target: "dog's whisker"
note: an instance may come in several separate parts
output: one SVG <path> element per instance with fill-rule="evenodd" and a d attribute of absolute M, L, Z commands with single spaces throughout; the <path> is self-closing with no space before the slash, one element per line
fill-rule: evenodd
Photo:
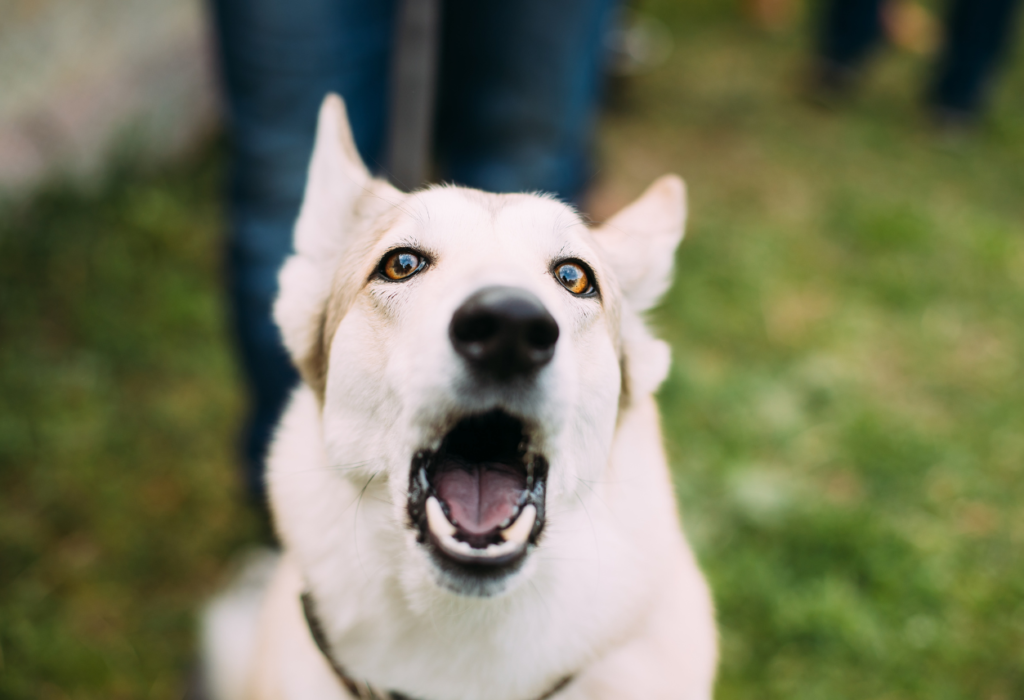
<path fill-rule="evenodd" d="M 420 221 L 420 217 L 403 207 L 401 201 L 393 201 L 383 197 L 371 187 L 365 185 L 360 187 L 364 194 L 374 197 L 390 205 L 391 209 L 393 210 L 397 209 L 414 220 Z M 382 166 L 382 173 L 387 171 Z"/>
<path fill-rule="evenodd" d="M 363 486 L 356 500 L 354 516 L 353 517 L 353 538 L 357 561 L 361 569 L 365 569 L 361 557 L 359 545 L 358 533 L 359 507 L 366 492 L 372 482 L 381 471 L 377 470 L 369 477 Z"/>
<path fill-rule="evenodd" d="M 356 467 L 365 466 L 373 462 L 370 460 L 359 460 L 357 461 L 345 462 L 341 462 L 325 465 L 324 466 L 328 468 L 341 468 Z"/>
<path fill-rule="evenodd" d="M 579 483 L 588 488 L 595 498 L 608 510 L 608 504 L 591 484 L 584 480 L 577 477 Z"/>
<path fill-rule="evenodd" d="M 601 551 L 597 535 L 596 529 L 585 502 L 579 494 L 574 494 L 582 507 L 590 525 L 591 532 L 594 544 L 594 548 L 599 568 L 601 565 Z"/>
<path fill-rule="evenodd" d="M 361 462 L 357 462 L 335 465 L 326 465 L 299 470 L 291 470 L 284 473 L 287 475 L 296 475 L 312 473 L 333 472 L 348 472 L 362 469 L 373 463 L 368 460 Z"/>
<path fill-rule="evenodd" d="M 546 613 L 550 618 L 551 615 L 551 610 L 548 602 L 545 597 L 541 592 L 534 581 L 530 579 L 529 584 L 531 588 L 534 592 L 544 608 Z"/>
<path fill-rule="evenodd" d="M 538 560 L 558 562 L 573 562 L 588 563 L 596 561 L 600 561 L 595 557 L 561 557 L 538 553 L 537 556 Z"/>

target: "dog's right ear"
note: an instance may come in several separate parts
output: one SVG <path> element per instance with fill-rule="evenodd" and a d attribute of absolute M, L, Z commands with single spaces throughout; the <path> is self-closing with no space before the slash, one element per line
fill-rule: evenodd
<path fill-rule="evenodd" d="M 372 178 L 357 150 L 342 99 L 337 94 L 328 94 L 320 109 L 314 147 L 309 169 L 304 198 L 294 231 L 295 254 L 288 259 L 279 274 L 279 294 L 274 306 L 274 316 L 290 355 L 305 380 L 313 387 L 322 385 L 322 338 L 325 308 L 330 294 L 334 275 L 358 231 L 357 220 L 360 199 L 367 194 L 397 201 L 401 194 L 382 181 Z"/>
<path fill-rule="evenodd" d="M 683 238 L 687 211 L 686 188 L 682 179 L 675 175 L 665 175 L 654 182 L 638 199 L 593 231 L 594 238 L 605 253 L 608 263 L 615 273 L 626 304 L 621 319 L 626 372 L 631 393 L 649 393 L 655 391 L 667 375 L 671 358 L 668 345 L 652 335 L 641 320 L 641 315 L 657 303 L 671 283 L 676 248 Z"/>
<path fill-rule="evenodd" d="M 636 312 L 643 313 L 655 305 L 671 284 L 675 252 L 684 235 L 687 210 L 686 186 L 678 175 L 669 174 L 659 178 L 636 200 L 593 231 L 594 237 L 605 252 L 610 265 L 614 270 L 626 300 Z"/>

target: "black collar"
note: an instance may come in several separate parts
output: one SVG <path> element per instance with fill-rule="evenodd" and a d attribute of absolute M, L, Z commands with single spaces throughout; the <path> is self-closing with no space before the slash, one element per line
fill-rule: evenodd
<path fill-rule="evenodd" d="M 360 700 L 414 700 L 407 696 L 396 692 L 380 691 L 374 688 L 364 681 L 358 681 L 348 674 L 344 668 L 334 657 L 330 651 L 329 645 L 319 618 L 316 613 L 314 602 L 308 591 L 301 594 L 302 609 L 311 635 L 317 646 L 340 681 L 352 696 Z M 549 690 L 533 700 L 548 700 L 566 687 L 573 679 L 575 675 L 568 675 L 559 681 Z"/>

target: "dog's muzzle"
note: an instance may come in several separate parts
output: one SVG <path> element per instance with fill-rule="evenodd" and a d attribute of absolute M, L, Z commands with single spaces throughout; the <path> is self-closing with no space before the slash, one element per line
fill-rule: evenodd
<path fill-rule="evenodd" d="M 535 545 L 544 525 L 545 492 L 548 464 L 542 456 L 531 453 L 525 427 L 522 421 L 502 411 L 462 419 L 447 435 L 436 452 L 421 451 L 414 457 L 410 477 L 408 508 L 411 524 L 418 532 L 419 542 L 428 548 L 436 564 L 448 572 L 464 577 L 499 578 L 518 568 L 531 546 Z"/>
<path fill-rule="evenodd" d="M 497 589 L 491 585 L 519 568 L 544 528 L 544 507 L 548 462 L 533 448 L 525 421 L 504 411 L 496 410 L 461 418 L 441 440 L 439 449 L 419 451 L 413 458 L 410 474 L 408 509 L 411 524 L 448 586 L 463 593 L 486 595 Z M 557 322 L 534 294 L 515 287 L 490 286 L 473 293 L 455 312 L 448 330 L 452 346 L 467 364 L 473 386 L 484 393 L 505 385 L 522 386 L 553 358 L 559 334 Z"/>

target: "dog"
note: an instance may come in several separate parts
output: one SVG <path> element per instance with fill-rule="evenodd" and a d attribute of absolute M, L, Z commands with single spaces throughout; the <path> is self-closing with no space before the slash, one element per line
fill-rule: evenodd
<path fill-rule="evenodd" d="M 268 489 L 282 552 L 254 563 L 205 613 L 204 640 L 207 693 L 215 700 L 339 700 L 376 697 L 397 700 L 708 700 L 712 695 L 717 657 L 716 629 L 709 589 L 681 531 L 653 393 L 669 372 L 669 347 L 650 333 L 641 317 L 667 289 L 686 217 L 685 184 L 675 175 L 661 177 L 637 200 L 600 227 L 590 227 L 573 208 L 545 194 L 493 194 L 455 186 L 435 186 L 406 195 L 369 173 L 356 151 L 341 98 L 328 95 L 321 108 L 305 197 L 295 229 L 295 253 L 282 268 L 274 316 L 302 380 L 279 424 L 268 458 Z"/>

